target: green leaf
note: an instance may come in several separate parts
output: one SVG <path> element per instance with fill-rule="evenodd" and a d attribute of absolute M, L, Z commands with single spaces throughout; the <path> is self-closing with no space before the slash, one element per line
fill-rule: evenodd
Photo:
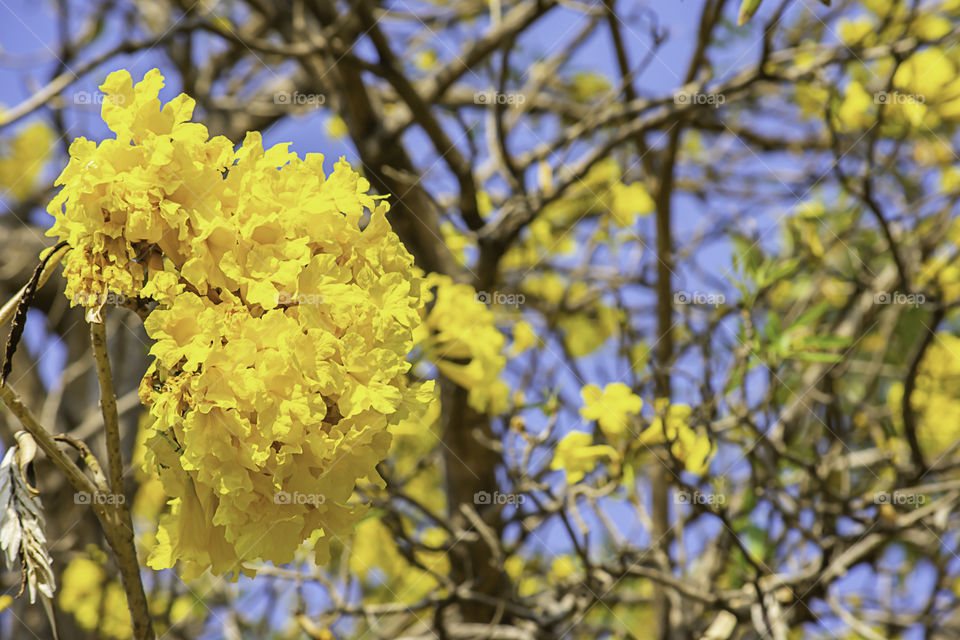
<path fill-rule="evenodd" d="M 849 338 L 838 336 L 814 336 L 804 339 L 803 345 L 820 350 L 829 350 L 842 349 L 848 347 L 853 341 Z"/>
<path fill-rule="evenodd" d="M 767 286 L 775 283 L 789 276 L 795 269 L 800 261 L 795 258 L 791 258 L 780 262 L 777 266 L 773 266 L 767 275 L 766 280 L 761 286 Z"/>
<path fill-rule="evenodd" d="M 767 333 L 768 337 L 771 341 L 775 341 L 782 333 L 782 328 L 779 314 L 772 311 L 768 312 L 768 322 Z"/>
<path fill-rule="evenodd" d="M 830 308 L 829 302 L 822 302 L 802 314 L 788 329 L 791 330 L 809 325 L 811 324 Z"/>
<path fill-rule="evenodd" d="M 793 344 L 791 336 L 788 334 L 780 334 L 772 342 L 772 346 L 777 356 L 784 357 L 789 356 L 792 351 Z"/>
<path fill-rule="evenodd" d="M 729 393 L 740 386 L 742 382 L 742 372 L 739 367 L 738 367 L 732 374 L 728 383 L 724 390 L 724 393 Z"/>
<path fill-rule="evenodd" d="M 735 235 L 731 237 L 734 247 L 734 265 L 746 275 L 755 277 L 756 272 L 763 263 L 763 256 L 756 242 L 748 237 L 740 235 Z"/>

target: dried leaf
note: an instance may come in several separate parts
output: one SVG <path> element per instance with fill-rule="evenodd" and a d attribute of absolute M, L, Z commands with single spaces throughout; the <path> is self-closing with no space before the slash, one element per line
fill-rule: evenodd
<path fill-rule="evenodd" d="M 48 552 L 44 529 L 45 523 L 41 504 L 36 490 L 26 482 L 22 472 L 36 453 L 32 437 L 18 436 L 18 442 L 23 442 L 24 448 L 15 445 L 6 451 L 0 466 L 0 547 L 6 559 L 7 566 L 12 569 L 19 555 L 21 562 L 22 577 L 29 590 L 31 603 L 35 603 L 37 592 L 48 598 L 52 598 L 55 588 L 55 581 L 51 565 L 53 561 Z"/>
<path fill-rule="evenodd" d="M 28 309 L 39 286 L 43 272 L 49 260 L 62 248 L 68 245 L 63 240 L 46 254 L 42 254 L 42 258 L 22 292 L 16 310 L 4 352 L 4 358 L 0 372 L 0 384 L 5 382 L 12 369 L 12 361 L 24 330 Z"/>
<path fill-rule="evenodd" d="M 16 458 L 22 480 L 34 495 L 39 494 L 38 490 L 30 485 L 27 479 L 26 471 L 28 466 L 35 459 L 38 448 L 36 442 L 31 434 L 25 431 L 21 430 L 15 433 L 15 438 L 17 442 L 17 451 Z"/>

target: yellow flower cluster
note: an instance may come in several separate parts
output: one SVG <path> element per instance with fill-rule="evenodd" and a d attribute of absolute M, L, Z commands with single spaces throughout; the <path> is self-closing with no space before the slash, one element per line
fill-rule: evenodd
<path fill-rule="evenodd" d="M 0 139 L 0 192 L 5 192 L 17 199 L 22 199 L 28 196 L 36 186 L 38 176 L 49 158 L 54 145 L 54 134 L 49 127 L 41 123 L 35 123 L 25 127 L 14 137 L 7 139 Z"/>
<path fill-rule="evenodd" d="M 502 262 L 502 269 L 517 269 L 526 274 L 535 266 L 544 263 L 549 257 L 572 254 L 577 248 L 576 234 L 571 231 L 586 218 L 598 217 L 618 228 L 631 228 L 640 217 L 650 214 L 655 209 L 655 204 L 644 184 L 637 182 L 628 184 L 623 182 L 624 172 L 619 162 L 614 159 L 606 159 L 596 164 L 569 190 L 568 194 L 547 204 L 528 226 L 521 241 L 505 253 Z M 549 192 L 550 188 L 542 177 L 540 186 Z"/>
<path fill-rule="evenodd" d="M 61 577 L 62 585 L 57 596 L 58 605 L 62 611 L 73 615 L 77 626 L 88 632 L 97 632 L 99 638 L 114 640 L 128 640 L 133 637 L 133 629 L 128 611 L 127 597 L 119 579 L 112 579 L 105 565 L 106 555 L 94 545 L 88 545 L 87 554 L 74 557 L 69 561 Z M 194 620 L 203 620 L 209 610 L 193 593 L 176 595 L 160 590 L 148 594 L 148 607 L 154 618 L 154 628 L 161 637 L 169 628 L 166 622 L 183 625 Z"/>
<path fill-rule="evenodd" d="M 939 456 L 952 448 L 960 436 L 960 360 L 960 338 L 941 330 L 927 350 L 919 367 L 915 388 L 911 397 L 911 405 L 917 414 L 917 438 L 922 451 L 928 456 Z M 904 386 L 900 381 L 891 385 L 887 399 L 895 424 L 902 433 L 903 428 L 902 413 Z"/>
<path fill-rule="evenodd" d="M 706 434 L 689 425 L 692 409 L 687 405 L 671 404 L 665 399 L 655 399 L 656 414 L 649 426 L 636 437 L 631 437 L 644 403 L 626 384 L 618 382 L 606 385 L 603 389 L 591 383 L 580 390 L 584 405 L 580 410 L 581 416 L 588 420 L 596 420 L 609 444 L 593 445 L 594 438 L 590 434 L 578 431 L 570 432 L 557 444 L 551 466 L 553 470 L 565 469 L 569 485 L 577 483 L 596 468 L 598 461 L 604 457 L 617 464 L 623 456 L 623 444 L 627 444 L 627 453 L 646 450 L 655 445 L 669 445 L 670 452 L 689 472 L 701 475 L 707 471 L 717 448 Z"/>
<path fill-rule="evenodd" d="M 562 438 L 557 444 L 550 467 L 553 470 L 565 470 L 568 484 L 575 484 L 579 482 L 596 468 L 598 460 L 605 457 L 613 461 L 621 459 L 619 453 L 611 445 L 592 445 L 593 438 L 590 434 L 579 431 L 572 431 Z"/>
<path fill-rule="evenodd" d="M 471 285 L 454 283 L 450 277 L 431 273 L 426 278 L 428 312 L 417 335 L 417 344 L 422 345 L 425 357 L 436 364 L 439 372 L 468 391 L 468 404 L 478 412 L 498 414 L 506 409 L 510 389 L 498 378 L 506 363 L 506 357 L 502 352 L 505 342 L 503 334 L 496 328 L 494 315 L 481 300 Z"/>
<path fill-rule="evenodd" d="M 933 134 L 932 130 L 960 121 L 960 53 L 955 46 L 932 44 L 919 48 L 900 61 L 891 56 L 879 59 L 868 66 L 854 64 L 851 69 L 851 78 L 844 91 L 843 101 L 837 111 L 837 123 L 846 130 L 857 130 L 874 126 L 880 111 L 885 113 L 881 125 L 885 135 L 900 136 L 906 126 L 917 128 L 920 135 Z M 851 46 L 871 47 L 907 36 L 934 43 L 950 33 L 956 18 L 956 7 L 940 6 L 911 16 L 907 6 L 897 3 L 876 1 L 866 3 L 869 11 L 855 18 L 840 21 L 838 31 L 843 42 Z M 877 83 L 878 78 L 887 78 L 892 73 L 892 83 Z"/>
<path fill-rule="evenodd" d="M 581 395 L 585 405 L 580 411 L 581 416 L 588 420 L 596 420 L 609 441 L 613 443 L 619 443 L 632 431 L 631 426 L 632 422 L 639 414 L 643 406 L 643 400 L 633 393 L 627 385 L 621 382 L 606 385 L 602 391 L 597 385 L 589 384 L 581 388 Z"/>
<path fill-rule="evenodd" d="M 657 415 L 651 423 L 650 427 L 641 434 L 639 442 L 648 445 L 669 443 L 671 455 L 682 462 L 687 471 L 702 476 L 709 468 L 710 463 L 716 452 L 716 447 L 707 434 L 697 430 L 688 423 L 693 411 L 690 406 L 681 404 L 671 404 L 667 398 L 657 398 L 654 403 Z M 660 416 L 665 413 L 666 425 Z"/>
<path fill-rule="evenodd" d="M 420 601 L 440 585 L 436 576 L 447 575 L 450 570 L 450 561 L 443 551 L 416 550 L 411 558 L 401 551 L 394 534 L 381 518 L 369 517 L 358 525 L 350 550 L 349 565 L 352 572 L 371 590 L 374 601 L 394 603 L 399 602 L 412 604 Z M 436 527 L 428 527 L 418 533 L 419 541 L 430 548 L 441 548 L 448 543 L 448 536 L 444 530 Z"/>
<path fill-rule="evenodd" d="M 108 575 L 102 564 L 93 559 L 83 556 L 79 556 L 72 559 L 63 571 L 62 586 L 58 596 L 59 607 L 65 612 L 73 614 L 78 626 L 87 631 L 99 630 L 101 637 L 119 640 L 126 640 L 132 636 L 131 620 L 127 612 L 127 601 L 122 585 L 117 581 L 108 580 Z"/>
<path fill-rule="evenodd" d="M 374 466 L 385 457 L 390 441 L 388 427 L 432 399 L 432 382 L 414 386 L 407 383 L 408 353 L 421 318 L 421 283 L 408 253 L 386 221 L 387 205 L 367 194 L 369 184 L 341 160 L 326 177 L 318 153 L 300 159 L 282 144 L 264 150 L 258 133 L 249 133 L 238 150 L 225 137 L 210 138 L 204 126 L 189 122 L 195 102 L 183 94 L 161 107 L 158 96 L 164 78 L 154 69 L 135 87 L 126 71 L 113 72 L 104 84 L 103 118 L 117 137 L 97 144 L 81 139 L 72 144 L 70 162 L 57 182 L 65 186 L 48 209 L 57 221 L 49 233 L 71 243 L 66 269 L 67 295 L 75 302 L 94 309 L 109 293 L 150 298 L 158 304 L 145 321 L 155 361 L 141 384 L 141 398 L 153 417 L 144 464 L 156 469 L 171 500 L 148 563 L 164 569 L 180 561 L 187 580 L 210 568 L 216 574 L 246 571 L 245 561 L 291 562 L 302 541 L 312 539 L 319 561 L 324 562 L 330 539 L 350 530 L 362 515 L 362 507 L 347 503 L 359 478 L 379 479 Z"/>
<path fill-rule="evenodd" d="M 601 348 L 610 338 L 618 335 L 625 320 L 623 311 L 604 304 L 584 281 L 572 281 L 553 270 L 540 274 L 530 274 L 524 277 L 522 286 L 524 293 L 539 299 L 564 310 L 557 320 L 558 327 L 562 329 L 565 346 L 571 356 L 577 358 L 587 356 Z"/>

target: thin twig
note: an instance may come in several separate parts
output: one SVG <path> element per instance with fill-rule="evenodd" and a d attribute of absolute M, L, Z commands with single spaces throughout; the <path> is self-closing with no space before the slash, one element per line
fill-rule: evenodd
<path fill-rule="evenodd" d="M 33 435 L 39 446 L 47 456 L 64 474 L 72 486 L 78 491 L 88 492 L 93 496 L 97 491 L 97 487 L 83 472 L 58 446 L 55 439 L 46 429 L 42 427 L 22 401 L 17 393 L 9 385 L 3 384 L 0 388 L 0 395 L 4 403 L 17 418 L 26 430 Z"/>
<path fill-rule="evenodd" d="M 118 519 L 112 536 L 108 536 L 119 564 L 124 588 L 126 592 L 133 623 L 135 637 L 139 640 L 153 640 L 154 635 L 145 594 L 140 575 L 140 566 L 137 558 L 131 514 L 124 498 L 116 501 Z M 92 322 L 90 326 L 91 343 L 95 359 L 101 394 L 101 406 L 104 420 L 111 491 L 118 497 L 123 496 L 123 466 L 120 444 L 119 420 L 107 347 L 105 324 Z"/>

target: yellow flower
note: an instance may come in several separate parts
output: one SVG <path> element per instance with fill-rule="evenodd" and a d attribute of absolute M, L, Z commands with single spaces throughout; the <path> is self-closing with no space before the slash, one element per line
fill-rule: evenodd
<path fill-rule="evenodd" d="M 572 357 L 582 357 L 592 353 L 601 347 L 612 337 L 618 335 L 621 324 L 624 319 L 622 311 L 597 302 L 589 311 L 578 312 L 561 316 L 557 324 L 564 330 L 564 342 Z"/>
<path fill-rule="evenodd" d="M 565 470 L 568 484 L 574 484 L 583 479 L 586 474 L 592 472 L 596 467 L 598 460 L 605 457 L 614 460 L 618 459 L 618 452 L 609 445 L 591 445 L 593 439 L 591 435 L 583 432 L 575 431 L 563 437 L 557 445 L 550 468 L 554 470 Z"/>
<path fill-rule="evenodd" d="M 121 584 L 115 581 L 108 581 L 105 569 L 96 561 L 87 557 L 79 556 L 70 561 L 63 573 L 61 590 L 58 596 L 58 603 L 62 611 L 73 614 L 78 626 L 87 631 L 99 630 L 103 637 L 124 640 L 132 637 L 132 626 L 127 610 L 126 596 Z"/>
<path fill-rule="evenodd" d="M 537 216 L 526 228 L 520 240 L 505 253 L 501 261 L 501 268 L 505 270 L 519 270 L 526 275 L 537 265 L 546 262 L 550 256 L 572 254 L 577 248 L 576 233 L 572 233 L 573 228 L 583 220 L 592 217 L 601 217 L 611 220 L 618 228 L 632 225 L 638 216 L 648 214 L 654 210 L 654 203 L 647 190 L 641 183 L 626 184 L 622 182 L 623 169 L 615 159 L 609 158 L 597 163 L 560 198 L 545 205 Z M 547 187 L 552 179 L 542 169 L 541 184 Z"/>
<path fill-rule="evenodd" d="M 855 19 L 844 18 L 839 21 L 837 29 L 841 40 L 846 44 L 850 46 L 862 45 L 863 46 L 869 46 L 873 45 L 876 38 L 876 26 L 873 21 L 866 17 L 859 17 Z"/>
<path fill-rule="evenodd" d="M 638 215 L 647 215 L 655 209 L 655 203 L 643 183 L 635 182 L 628 185 L 618 181 L 611 188 L 612 199 L 610 208 L 612 217 L 618 226 L 625 227 L 632 225 Z"/>
<path fill-rule="evenodd" d="M 329 118 L 326 123 L 326 132 L 329 137 L 337 139 L 345 137 L 348 133 L 348 128 L 344 120 L 339 115 L 334 115 Z"/>
<path fill-rule="evenodd" d="M 927 456 L 938 456 L 951 448 L 960 437 L 960 338 L 942 331 L 937 333 L 920 364 L 911 402 L 917 417 L 917 437 L 920 447 Z M 903 383 L 896 383 L 891 386 L 887 399 L 895 422 L 902 432 Z"/>
<path fill-rule="evenodd" d="M 282 144 L 264 150 L 259 133 L 249 133 L 238 151 L 225 137 L 210 138 L 202 125 L 189 122 L 194 101 L 182 94 L 162 107 L 157 97 L 164 79 L 155 69 L 135 86 L 126 70 L 112 73 L 104 84 L 103 118 L 117 137 L 98 144 L 80 139 L 71 146 L 71 160 L 57 182 L 64 187 L 48 208 L 56 220 L 49 233 L 68 241 L 67 292 L 73 303 L 96 309 L 109 293 L 152 298 L 157 304 L 145 322 L 155 360 L 141 384 L 141 398 L 151 413 L 143 464 L 160 478 L 171 508 L 161 519 L 148 564 L 160 570 L 179 562 L 188 581 L 206 570 L 237 575 L 248 561 L 290 562 L 301 543 L 311 538 L 319 561 L 325 560 L 331 538 L 350 531 L 363 515 L 362 506 L 348 502 L 358 479 L 380 480 L 375 467 L 385 457 L 390 443 L 389 426 L 423 410 L 433 397 L 432 382 L 410 385 L 407 359 L 422 313 L 421 281 L 410 256 L 386 221 L 388 205 L 367 192 L 370 184 L 341 159 L 326 176 L 321 155 L 295 156 Z"/>
<path fill-rule="evenodd" d="M 477 293 L 470 285 L 454 283 L 450 277 L 437 274 L 429 274 L 426 281 L 429 311 L 426 315 L 417 340 L 423 347 L 425 355 L 443 375 L 468 391 L 468 402 L 474 410 L 496 415 L 505 411 L 510 389 L 498 378 L 506 363 L 506 357 L 502 353 L 505 339 L 494 323 L 494 315 L 480 299 Z"/>
<path fill-rule="evenodd" d="M 510 356 L 515 357 L 521 354 L 538 343 L 538 338 L 532 326 L 527 322 L 523 320 L 518 320 L 514 326 L 513 331 L 513 343 L 510 350 Z"/>
<path fill-rule="evenodd" d="M 381 574 L 380 579 L 384 588 L 377 594 L 382 601 L 412 603 L 417 602 L 437 588 L 438 582 L 430 572 L 445 575 L 449 570 L 449 560 L 443 551 L 419 551 L 414 554 L 416 561 L 429 572 L 411 564 L 398 547 L 393 533 L 379 518 L 369 517 L 359 524 L 354 535 L 349 562 L 351 571 L 366 583 L 374 583 L 377 569 Z M 424 530 L 421 535 L 421 542 L 428 547 L 440 547 L 447 543 L 447 533 L 440 529 L 434 528 Z"/>
<path fill-rule="evenodd" d="M 591 384 L 582 388 L 581 395 L 585 405 L 580 411 L 581 416 L 588 420 L 596 420 L 610 442 L 619 442 L 628 431 L 632 416 L 638 416 L 643 406 L 642 399 L 631 392 L 630 388 L 624 383 L 617 382 L 607 385 L 602 391 L 598 386 Z"/>
<path fill-rule="evenodd" d="M 223 137 L 209 138 L 206 127 L 188 121 L 195 102 L 183 94 L 161 108 L 157 96 L 164 78 L 154 69 L 135 87 L 127 71 L 112 72 L 101 87 L 105 93 L 101 115 L 117 137 L 97 144 L 80 137 L 70 145 L 70 161 L 55 183 L 64 186 L 47 208 L 56 221 L 47 234 L 67 241 L 74 250 L 65 258 L 66 293 L 72 304 L 95 308 L 102 305 L 108 293 L 137 297 L 148 273 L 163 268 L 163 257 L 180 267 L 189 248 L 183 244 L 203 232 L 202 221 L 213 216 L 224 217 L 223 202 L 228 199 L 223 174 L 234 161 L 232 143 Z"/>
<path fill-rule="evenodd" d="M 467 264 L 467 249 L 472 247 L 473 244 L 468 237 L 459 230 L 449 221 L 446 221 L 441 224 L 440 229 L 444 243 L 456 259 L 458 264 L 463 265 Z"/>
<path fill-rule="evenodd" d="M 577 564 L 573 557 L 566 555 L 553 558 L 551 562 L 549 574 L 553 582 L 561 582 L 565 580 L 576 573 L 578 569 Z"/>
<path fill-rule="evenodd" d="M 4 140 L 1 148 L 3 152 L 0 156 L 0 190 L 7 191 L 16 199 L 22 199 L 29 195 L 36 185 L 37 177 L 49 158 L 54 144 L 54 135 L 50 128 L 42 123 L 34 123 L 26 127 L 10 140 Z"/>
<path fill-rule="evenodd" d="M 706 471 L 715 452 L 715 448 L 707 434 L 699 433 L 687 423 L 693 410 L 689 406 L 680 404 L 670 404 L 668 400 L 662 398 L 656 400 L 654 404 L 658 415 L 640 436 L 639 442 L 649 445 L 659 443 L 669 442 L 671 454 L 684 464 L 687 471 L 700 475 Z M 666 428 L 660 415 L 666 410 Z"/>
<path fill-rule="evenodd" d="M 874 96 L 868 93 L 862 84 L 853 79 L 847 86 L 843 102 L 837 113 L 841 126 L 847 130 L 858 129 L 869 125 L 875 117 Z"/>

